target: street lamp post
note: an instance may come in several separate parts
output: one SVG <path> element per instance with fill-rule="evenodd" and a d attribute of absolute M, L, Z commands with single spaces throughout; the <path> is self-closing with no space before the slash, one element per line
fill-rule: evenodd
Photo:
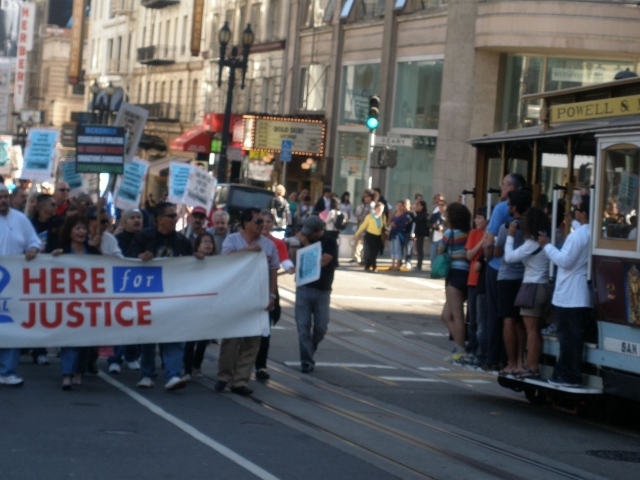
<path fill-rule="evenodd" d="M 231 39 L 232 34 L 226 21 L 219 32 L 220 54 L 218 80 L 218 87 L 220 87 L 222 82 L 222 73 L 223 67 L 229 67 L 229 78 L 227 95 L 223 125 L 222 142 L 219 165 L 218 166 L 218 183 L 226 183 L 228 165 L 227 150 L 229 142 L 229 134 L 233 95 L 233 90 L 235 82 L 235 69 L 240 68 L 242 73 L 241 80 L 241 89 L 244 89 L 250 47 L 251 47 L 254 41 L 254 34 L 251 29 L 251 25 L 248 24 L 242 35 L 242 57 L 238 56 L 238 47 L 234 45 L 231 49 L 230 56 L 226 56 L 227 45 Z"/>

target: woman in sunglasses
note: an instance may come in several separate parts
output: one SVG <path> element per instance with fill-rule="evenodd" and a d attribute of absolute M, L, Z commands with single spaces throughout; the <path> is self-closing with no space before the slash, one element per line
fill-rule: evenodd
<path fill-rule="evenodd" d="M 87 209 L 87 217 L 89 221 L 89 239 L 92 244 L 99 245 L 103 255 L 123 257 L 123 254 L 114 235 L 107 230 L 112 223 L 106 208 L 93 205 Z"/>
<path fill-rule="evenodd" d="M 90 244 L 88 235 L 89 227 L 89 222 L 87 218 L 79 215 L 72 215 L 67 217 L 60 231 L 60 243 L 61 247 L 48 252 L 54 256 L 58 256 L 62 254 L 81 255 L 101 255 L 100 247 L 93 242 Z M 82 376 L 87 367 L 90 347 L 62 347 L 60 351 L 60 361 L 63 379 L 62 382 L 62 389 L 66 391 L 70 391 L 73 385 L 81 385 L 82 381 Z"/>

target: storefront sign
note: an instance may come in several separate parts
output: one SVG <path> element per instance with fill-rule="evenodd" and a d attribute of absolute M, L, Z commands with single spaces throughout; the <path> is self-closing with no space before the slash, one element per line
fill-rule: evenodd
<path fill-rule="evenodd" d="M 11 64 L 8 62 L 4 63 L 0 63 L 0 132 L 9 132 L 9 118 L 10 112 L 9 108 L 11 76 Z"/>
<path fill-rule="evenodd" d="M 114 125 L 124 128 L 126 133 L 126 140 L 124 154 L 124 161 L 128 164 L 132 162 L 137 150 L 147 119 L 149 112 L 143 108 L 123 102 L 118 112 Z"/>
<path fill-rule="evenodd" d="M 257 181 L 267 182 L 271 180 L 272 175 L 274 167 L 272 165 L 254 161 L 248 164 L 248 175 L 249 179 Z"/>
<path fill-rule="evenodd" d="M 77 153 L 77 171 L 85 173 L 123 173 L 125 138 L 125 131 L 123 127 L 104 126 L 94 125 L 78 126 L 77 133 L 76 149 Z"/>
<path fill-rule="evenodd" d="M 186 187 L 189 176 L 193 167 L 191 164 L 180 162 L 170 162 L 168 185 L 168 201 L 175 204 L 181 203 Z"/>
<path fill-rule="evenodd" d="M 168 258 L 145 262 L 108 256 L 81 255 L 41 256 L 27 263 L 22 256 L 3 256 L 0 267 L 3 299 L 0 311 L 0 348 L 17 348 L 114 345 L 145 343 L 179 342 L 215 338 L 231 338 L 259 336 L 268 325 L 268 314 L 264 309 L 268 301 L 268 272 L 264 252 L 242 252 L 232 255 L 209 257 L 199 260 L 192 257 Z"/>
<path fill-rule="evenodd" d="M 280 152 L 283 139 L 293 141 L 292 154 L 312 156 L 323 156 L 326 126 L 324 121 L 299 119 L 282 119 L 274 117 L 250 117 L 245 120 L 243 149 L 264 150 L 271 152 Z"/>
<path fill-rule="evenodd" d="M 580 83 L 582 85 L 601 83 L 614 80 L 616 73 L 618 73 L 619 67 L 615 70 L 605 70 L 601 68 L 589 69 L 589 70 L 565 68 L 551 68 L 551 81 Z"/>
<path fill-rule="evenodd" d="M 363 174 L 363 170 L 365 167 L 365 163 L 360 160 L 349 160 L 343 159 L 340 166 L 340 178 L 362 178 Z"/>
<path fill-rule="evenodd" d="M 68 82 L 72 85 L 77 85 L 80 81 L 82 65 L 83 47 L 83 38 L 85 17 L 86 5 L 86 0 L 74 0 L 73 5 L 72 16 L 73 20 L 72 25 L 71 40 L 68 69 Z"/>
<path fill-rule="evenodd" d="M 56 147 L 59 132 L 57 129 L 31 128 L 28 134 L 24 157 L 24 166 L 20 178 L 28 179 L 40 182 L 51 180 L 53 168 L 56 157 Z"/>
<path fill-rule="evenodd" d="M 188 178 L 182 199 L 182 203 L 189 206 L 194 207 L 200 206 L 209 211 L 212 205 L 212 198 L 215 190 L 216 180 L 205 170 L 198 168 L 192 168 Z"/>
<path fill-rule="evenodd" d="M 550 109 L 550 123 L 560 123 L 574 121 L 579 121 L 620 116 L 635 115 L 640 114 L 640 95 L 619 97 L 552 106 Z"/>
<path fill-rule="evenodd" d="M 135 157 L 132 162 L 124 166 L 124 173 L 115 196 L 115 207 L 124 210 L 139 208 L 141 201 L 142 192 L 145 186 L 147 173 L 149 165 L 147 161 Z"/>
<path fill-rule="evenodd" d="M 18 29 L 18 36 L 16 65 L 14 87 L 14 110 L 20 111 L 23 107 L 26 90 L 27 62 L 27 52 L 31 49 L 33 33 L 35 22 L 36 7 L 35 3 L 25 3 L 20 5 L 20 19 Z"/>
<path fill-rule="evenodd" d="M 204 0 L 194 0 L 193 11 L 192 38 L 191 36 L 191 55 L 197 57 L 200 53 L 200 48 L 202 35 L 202 31 L 204 8 Z"/>
<path fill-rule="evenodd" d="M 22 109 L 19 115 L 21 123 L 28 123 L 30 120 L 34 124 L 39 124 L 43 123 L 43 112 L 40 110 L 26 109 Z"/>

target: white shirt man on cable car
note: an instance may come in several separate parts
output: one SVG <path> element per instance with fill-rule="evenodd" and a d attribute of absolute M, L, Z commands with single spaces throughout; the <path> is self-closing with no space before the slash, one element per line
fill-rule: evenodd
<path fill-rule="evenodd" d="M 541 232 L 538 241 L 545 254 L 558 268 L 555 289 L 552 301 L 557 310 L 557 327 L 560 352 L 549 383 L 556 386 L 571 387 L 582 386 L 582 362 L 584 333 L 592 319 L 592 302 L 587 281 L 590 235 L 589 218 L 590 196 L 581 196 L 581 201 L 574 209 L 575 220 L 581 225 L 568 236 L 561 250 L 550 244 L 550 239 Z"/>

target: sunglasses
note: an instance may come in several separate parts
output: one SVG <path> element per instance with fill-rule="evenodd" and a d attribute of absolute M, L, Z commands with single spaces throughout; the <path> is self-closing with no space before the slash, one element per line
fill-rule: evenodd
<path fill-rule="evenodd" d="M 254 219 L 254 223 L 257 225 L 262 225 L 264 224 L 264 220 L 260 219 L 256 219 L 255 221 Z"/>
<path fill-rule="evenodd" d="M 68 192 L 71 190 L 67 188 L 60 188 L 56 190 L 59 191 L 64 192 Z"/>
<path fill-rule="evenodd" d="M 163 216 L 173 219 L 177 218 L 177 213 L 172 213 L 168 214 L 162 215 Z"/>

